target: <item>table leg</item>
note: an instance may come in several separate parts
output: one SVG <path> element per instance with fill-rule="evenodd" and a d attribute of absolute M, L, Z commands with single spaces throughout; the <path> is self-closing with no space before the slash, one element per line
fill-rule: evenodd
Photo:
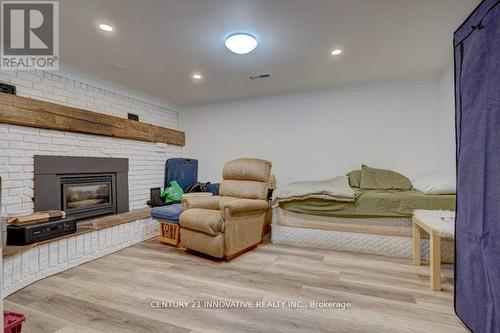
<path fill-rule="evenodd" d="M 420 265 L 421 263 L 421 236 L 420 229 L 414 219 L 413 221 L 412 226 L 413 232 L 413 264 L 416 265 Z"/>
<path fill-rule="evenodd" d="M 430 236 L 430 274 L 431 288 L 434 290 L 441 290 L 441 244 L 440 246 L 441 241 L 440 237 L 436 232 L 432 232 Z"/>

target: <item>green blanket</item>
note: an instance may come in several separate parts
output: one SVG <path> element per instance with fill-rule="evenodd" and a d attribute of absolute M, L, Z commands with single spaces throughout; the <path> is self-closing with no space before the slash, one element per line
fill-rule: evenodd
<path fill-rule="evenodd" d="M 356 200 L 353 202 L 341 202 L 330 200 L 322 200 L 314 199 L 298 200 L 280 203 L 280 207 L 287 210 L 300 213 L 315 215 L 341 217 L 411 217 L 413 210 L 418 209 L 441 210 L 455 210 L 455 195 L 429 195 L 419 191 L 412 190 L 408 191 L 386 190 L 374 190 L 356 189 Z"/>

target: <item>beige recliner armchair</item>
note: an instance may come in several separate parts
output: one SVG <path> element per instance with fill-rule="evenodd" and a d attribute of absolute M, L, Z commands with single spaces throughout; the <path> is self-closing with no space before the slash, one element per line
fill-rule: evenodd
<path fill-rule="evenodd" d="M 181 242 L 184 247 L 219 258 L 223 257 L 229 260 L 256 246 L 261 242 L 261 238 L 265 215 L 270 206 L 267 200 L 268 184 L 272 166 L 271 162 L 259 159 L 243 158 L 227 162 L 223 167 L 223 180 L 219 189 L 220 196 L 192 197 L 183 199 L 183 212 L 180 216 L 180 230 Z"/>

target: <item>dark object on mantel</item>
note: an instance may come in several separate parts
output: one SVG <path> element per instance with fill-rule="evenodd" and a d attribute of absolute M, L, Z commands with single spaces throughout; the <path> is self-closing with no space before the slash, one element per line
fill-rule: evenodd
<path fill-rule="evenodd" d="M 52 239 L 70 234 L 75 233 L 77 229 L 76 224 L 76 218 L 64 218 L 66 219 L 55 220 L 23 225 L 7 225 L 7 245 L 27 245 Z"/>
<path fill-rule="evenodd" d="M 65 106 L 23 97 L 4 94 L 0 100 L 0 123 L 4 123 L 23 126 L 82 133 L 150 142 L 157 142 L 181 146 L 185 146 L 185 133 L 180 131 L 141 122 L 131 121 L 127 119 L 103 114 L 72 107 Z"/>
<path fill-rule="evenodd" d="M 137 114 L 129 113 L 128 114 L 128 119 L 131 120 L 135 121 L 139 121 L 139 116 Z"/>
<path fill-rule="evenodd" d="M 128 159 L 118 158 L 79 157 L 57 156 L 45 156 L 35 155 L 34 200 L 35 211 L 54 210 L 64 210 L 69 217 L 73 217 L 80 220 L 104 215 L 126 213 L 129 209 L 128 172 Z"/>

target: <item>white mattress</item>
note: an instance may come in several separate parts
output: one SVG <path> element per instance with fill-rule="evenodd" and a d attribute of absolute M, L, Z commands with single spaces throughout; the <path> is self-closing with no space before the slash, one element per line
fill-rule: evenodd
<path fill-rule="evenodd" d="M 365 218 L 335 217 L 305 214 L 294 212 L 277 207 L 273 209 L 273 223 L 284 226 L 338 231 L 360 233 L 394 236 L 401 236 L 412 237 L 412 220 L 408 217 L 385 217 Z"/>
<path fill-rule="evenodd" d="M 412 238 L 407 236 L 400 236 L 358 232 L 319 229 L 317 224 L 314 228 L 301 227 L 284 225 L 283 214 L 279 215 L 277 208 L 273 210 L 273 218 L 271 240 L 272 243 L 302 247 L 328 249 L 343 251 L 384 255 L 407 258 L 412 258 Z M 442 241 L 442 256 L 444 262 L 453 262 L 453 242 Z M 429 240 L 423 239 L 421 244 L 422 258 L 429 259 Z M 363 219 L 369 224 L 374 222 L 370 219 Z M 301 214 L 304 220 L 311 215 Z M 374 221 L 378 223 L 381 221 Z"/>

